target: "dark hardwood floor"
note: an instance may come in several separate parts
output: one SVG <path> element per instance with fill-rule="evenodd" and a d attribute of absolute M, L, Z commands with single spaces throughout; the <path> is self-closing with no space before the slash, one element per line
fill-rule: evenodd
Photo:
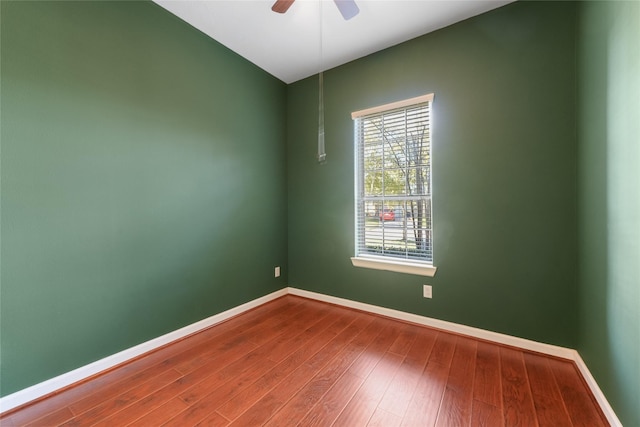
<path fill-rule="evenodd" d="M 562 360 L 298 297 L 285 296 L 23 408 L 1 415 L 0 426 L 260 426 L 490 426 L 603 426 L 608 424 L 573 362 Z"/>

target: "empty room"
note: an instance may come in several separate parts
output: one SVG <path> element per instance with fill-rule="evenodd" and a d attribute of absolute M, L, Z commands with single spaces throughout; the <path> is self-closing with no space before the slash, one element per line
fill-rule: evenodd
<path fill-rule="evenodd" d="M 310 425 L 361 426 L 640 426 L 640 1 L 458 1 L 286 0 L 0 1 L 0 426 Z"/>

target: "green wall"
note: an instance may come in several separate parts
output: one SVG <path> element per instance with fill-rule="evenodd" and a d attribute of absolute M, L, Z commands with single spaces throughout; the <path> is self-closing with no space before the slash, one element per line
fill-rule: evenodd
<path fill-rule="evenodd" d="M 327 163 L 319 166 L 315 160 L 317 119 L 317 78 L 310 78 L 288 86 L 289 281 L 291 286 L 563 346 L 577 346 L 577 194 L 575 54 L 576 3 L 517 2 L 326 72 L 324 78 Z M 434 264 L 439 268 L 434 278 L 356 268 L 349 261 L 354 252 L 353 197 L 353 125 L 350 112 L 432 92 L 435 96 L 433 118 Z M 433 284 L 433 299 L 422 298 L 422 284 Z"/>
<path fill-rule="evenodd" d="M 581 7 L 579 33 L 579 130 L 580 151 L 579 160 L 580 204 L 580 279 L 581 291 L 580 336 L 579 351 L 624 425 L 640 426 L 640 327 L 640 30 L 640 2 L 587 2 Z"/>
<path fill-rule="evenodd" d="M 286 232 L 285 85 L 151 2 L 1 2 L 1 185 L 1 395 L 6 395 L 286 286 L 286 274 L 274 280 L 272 267 L 279 265 L 287 272 Z"/>

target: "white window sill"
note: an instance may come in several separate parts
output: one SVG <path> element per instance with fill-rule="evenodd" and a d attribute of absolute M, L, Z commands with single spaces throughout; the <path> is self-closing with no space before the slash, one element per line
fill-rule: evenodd
<path fill-rule="evenodd" d="M 436 267 L 422 263 L 400 260 L 396 261 L 381 257 L 352 257 L 351 259 L 353 266 L 358 267 L 382 270 L 419 275 L 433 277 L 436 272 Z"/>

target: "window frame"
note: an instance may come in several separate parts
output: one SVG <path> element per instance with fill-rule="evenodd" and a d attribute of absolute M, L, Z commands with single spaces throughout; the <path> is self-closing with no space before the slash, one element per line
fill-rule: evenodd
<path fill-rule="evenodd" d="M 429 104 L 429 170 L 428 177 L 431 201 L 433 197 L 431 169 L 433 164 L 431 136 L 433 115 L 432 106 L 435 94 L 431 93 L 417 97 L 390 103 L 358 111 L 352 113 L 352 119 L 354 123 L 354 207 L 355 231 L 354 235 L 355 249 L 355 256 L 351 258 L 352 264 L 357 267 L 398 272 L 433 277 L 437 269 L 433 264 L 433 228 L 432 203 L 429 203 L 429 209 L 431 240 L 431 260 L 422 260 L 414 258 L 409 258 L 408 253 L 405 257 L 374 254 L 370 253 L 360 253 L 360 242 L 364 237 L 360 235 L 361 229 L 360 222 L 364 233 L 364 221 L 366 221 L 366 214 L 360 212 L 359 205 L 362 201 L 360 195 L 364 181 L 365 169 L 361 167 L 364 161 L 364 154 L 360 151 L 365 149 L 361 142 L 358 130 L 359 120 L 374 116 L 381 116 L 386 113 L 391 113 L 395 110 L 405 110 L 425 104 Z M 383 192 L 383 205 L 385 200 Z"/>

